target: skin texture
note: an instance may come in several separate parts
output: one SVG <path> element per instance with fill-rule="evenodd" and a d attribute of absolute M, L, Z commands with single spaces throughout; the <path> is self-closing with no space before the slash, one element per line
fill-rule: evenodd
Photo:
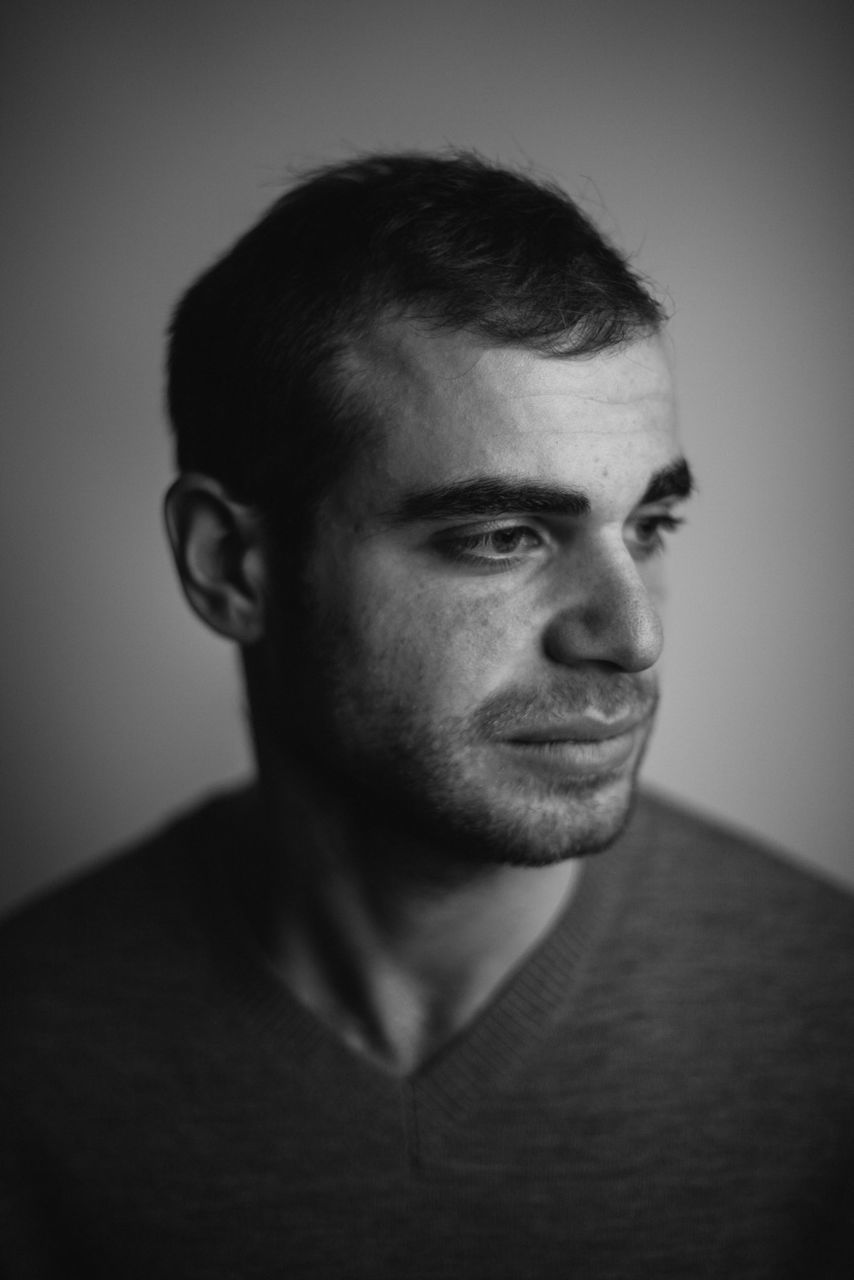
<path fill-rule="evenodd" d="M 311 640 L 299 657 L 310 678 L 280 692 L 281 745 L 300 727 L 293 753 L 310 754 L 318 771 L 387 809 L 402 823 L 432 836 L 444 860 L 503 860 L 538 865 L 606 846 L 624 824 L 657 699 L 655 665 L 661 653 L 661 564 L 650 550 L 650 517 L 669 512 L 671 500 L 638 507 L 651 475 L 679 457 L 669 372 L 660 342 L 650 341 L 585 360 L 554 359 L 515 349 L 485 349 L 476 342 L 396 324 L 379 333 L 359 355 L 380 373 L 378 398 L 385 427 L 382 444 L 326 499 L 307 576 L 311 589 Z M 509 510 L 493 517 L 458 515 L 440 520 L 400 518 L 408 496 L 475 477 L 570 487 L 588 500 L 589 512 L 576 517 Z M 608 723 L 629 720 L 631 743 L 576 747 L 519 742 L 520 734 L 546 735 L 557 725 L 585 734 L 578 717 Z M 274 652 L 288 650 L 285 635 Z"/>
<path fill-rule="evenodd" d="M 671 376 L 662 341 L 652 338 L 581 360 L 548 357 L 397 321 L 382 327 L 352 353 L 382 423 L 379 440 L 323 501 L 296 611 L 254 514 L 236 505 L 210 478 L 186 476 L 166 502 L 170 534 L 187 597 L 206 623 L 242 644 L 259 765 L 263 859 L 242 858 L 239 887 L 255 930 L 284 984 L 358 1052 L 398 1074 L 416 1070 L 471 1019 L 554 921 L 574 887 L 581 856 L 608 847 L 626 822 L 657 701 L 656 665 L 661 652 L 661 531 L 672 519 L 678 496 L 648 498 L 648 484 L 680 459 Z M 448 487 L 481 482 L 476 500 L 456 494 L 449 509 Z M 540 489 L 527 501 L 532 485 L 559 493 L 545 510 Z M 510 482 L 518 492 L 509 507 L 499 491 Z"/>

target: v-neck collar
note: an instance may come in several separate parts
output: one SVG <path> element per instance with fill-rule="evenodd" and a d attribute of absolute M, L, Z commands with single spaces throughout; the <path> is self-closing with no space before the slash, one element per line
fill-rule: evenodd
<path fill-rule="evenodd" d="M 569 1016 L 596 945 L 623 899 L 648 823 L 642 800 L 626 831 L 609 851 L 587 858 L 569 903 L 547 933 L 517 966 L 473 1020 L 413 1074 L 402 1077 L 386 1071 L 352 1048 L 289 991 L 268 961 L 237 904 L 229 868 L 247 838 L 246 792 L 218 798 L 189 820 L 196 830 L 186 832 L 185 847 L 198 853 L 197 870 L 207 885 L 206 902 L 210 915 L 211 946 L 250 1026 L 286 1061 L 300 1063 L 308 1077 L 335 1078 L 352 1098 L 361 1090 L 376 1101 L 384 1098 L 441 1126 L 460 1123 L 479 1103 L 502 1089 L 535 1053 L 537 1044 L 557 1022 Z"/>

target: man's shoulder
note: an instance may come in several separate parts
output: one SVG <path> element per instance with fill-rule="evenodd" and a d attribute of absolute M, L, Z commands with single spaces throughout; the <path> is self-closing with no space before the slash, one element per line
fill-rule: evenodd
<path fill-rule="evenodd" d="M 61 1008 L 64 996 L 71 1003 L 72 989 L 103 989 L 140 966 L 168 963 L 177 951 L 185 951 L 203 916 L 206 856 L 210 854 L 210 871 L 215 875 L 217 842 L 234 813 L 245 801 L 245 791 L 221 792 L 176 815 L 130 845 L 103 856 L 13 910 L 0 925 L 0 971 L 3 975 L 3 1004 L 20 1010 L 28 998 L 37 1001 L 39 992 L 50 993 L 50 1003 Z"/>
<path fill-rule="evenodd" d="M 687 878 L 705 888 L 731 889 L 737 882 L 744 894 L 788 898 L 825 907 L 831 903 L 845 914 L 854 910 L 854 892 L 826 875 L 806 859 L 809 851 L 801 858 L 737 827 L 728 821 L 707 816 L 681 802 L 654 792 L 645 791 L 640 798 L 638 826 L 643 830 L 647 842 L 653 844 L 659 862 L 674 871 L 683 870 Z"/>
<path fill-rule="evenodd" d="M 849 1005 L 854 991 L 854 894 L 807 864 L 724 822 L 709 819 L 669 799 L 647 793 L 640 803 L 637 828 L 645 850 L 645 874 L 639 877 L 634 891 L 641 918 L 653 919 L 672 944 L 680 942 L 695 951 L 709 948 L 708 965 L 719 972 L 761 973 L 782 992 L 787 974 L 795 985 L 836 989 Z"/>

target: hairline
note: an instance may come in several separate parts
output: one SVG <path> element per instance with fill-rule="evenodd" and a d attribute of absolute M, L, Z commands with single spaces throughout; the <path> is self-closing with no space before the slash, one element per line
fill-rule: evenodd
<path fill-rule="evenodd" d="M 383 328 L 405 324 L 426 334 L 443 334 L 470 341 L 483 350 L 513 350 L 529 352 L 547 359 L 586 361 L 608 353 L 617 353 L 640 341 L 661 337 L 666 327 L 666 316 L 655 322 L 640 319 L 618 340 L 587 350 L 560 349 L 582 325 L 556 332 L 547 339 L 508 339 L 503 341 L 475 326 L 461 328 L 415 312 L 409 307 L 390 307 L 385 307 L 372 319 L 342 334 L 328 363 L 338 407 L 332 411 L 339 419 L 339 425 L 352 430 L 351 452 L 361 444 L 368 449 L 379 443 L 380 434 L 387 425 L 390 404 L 382 399 L 382 384 L 387 374 L 378 375 L 379 361 L 356 349 L 360 343 L 369 344 Z M 350 457 L 337 475 L 339 480 L 354 459 Z"/>

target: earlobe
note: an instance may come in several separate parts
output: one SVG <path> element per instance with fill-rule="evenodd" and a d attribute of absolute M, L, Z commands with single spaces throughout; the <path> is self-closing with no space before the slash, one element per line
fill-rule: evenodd
<path fill-rule="evenodd" d="M 166 494 L 164 505 L 165 521 L 175 563 L 185 596 L 197 616 L 214 631 L 242 645 L 253 645 L 264 636 L 267 588 L 266 558 L 261 537 L 260 521 L 256 510 L 231 498 L 222 484 L 209 476 L 189 473 L 179 477 Z"/>

